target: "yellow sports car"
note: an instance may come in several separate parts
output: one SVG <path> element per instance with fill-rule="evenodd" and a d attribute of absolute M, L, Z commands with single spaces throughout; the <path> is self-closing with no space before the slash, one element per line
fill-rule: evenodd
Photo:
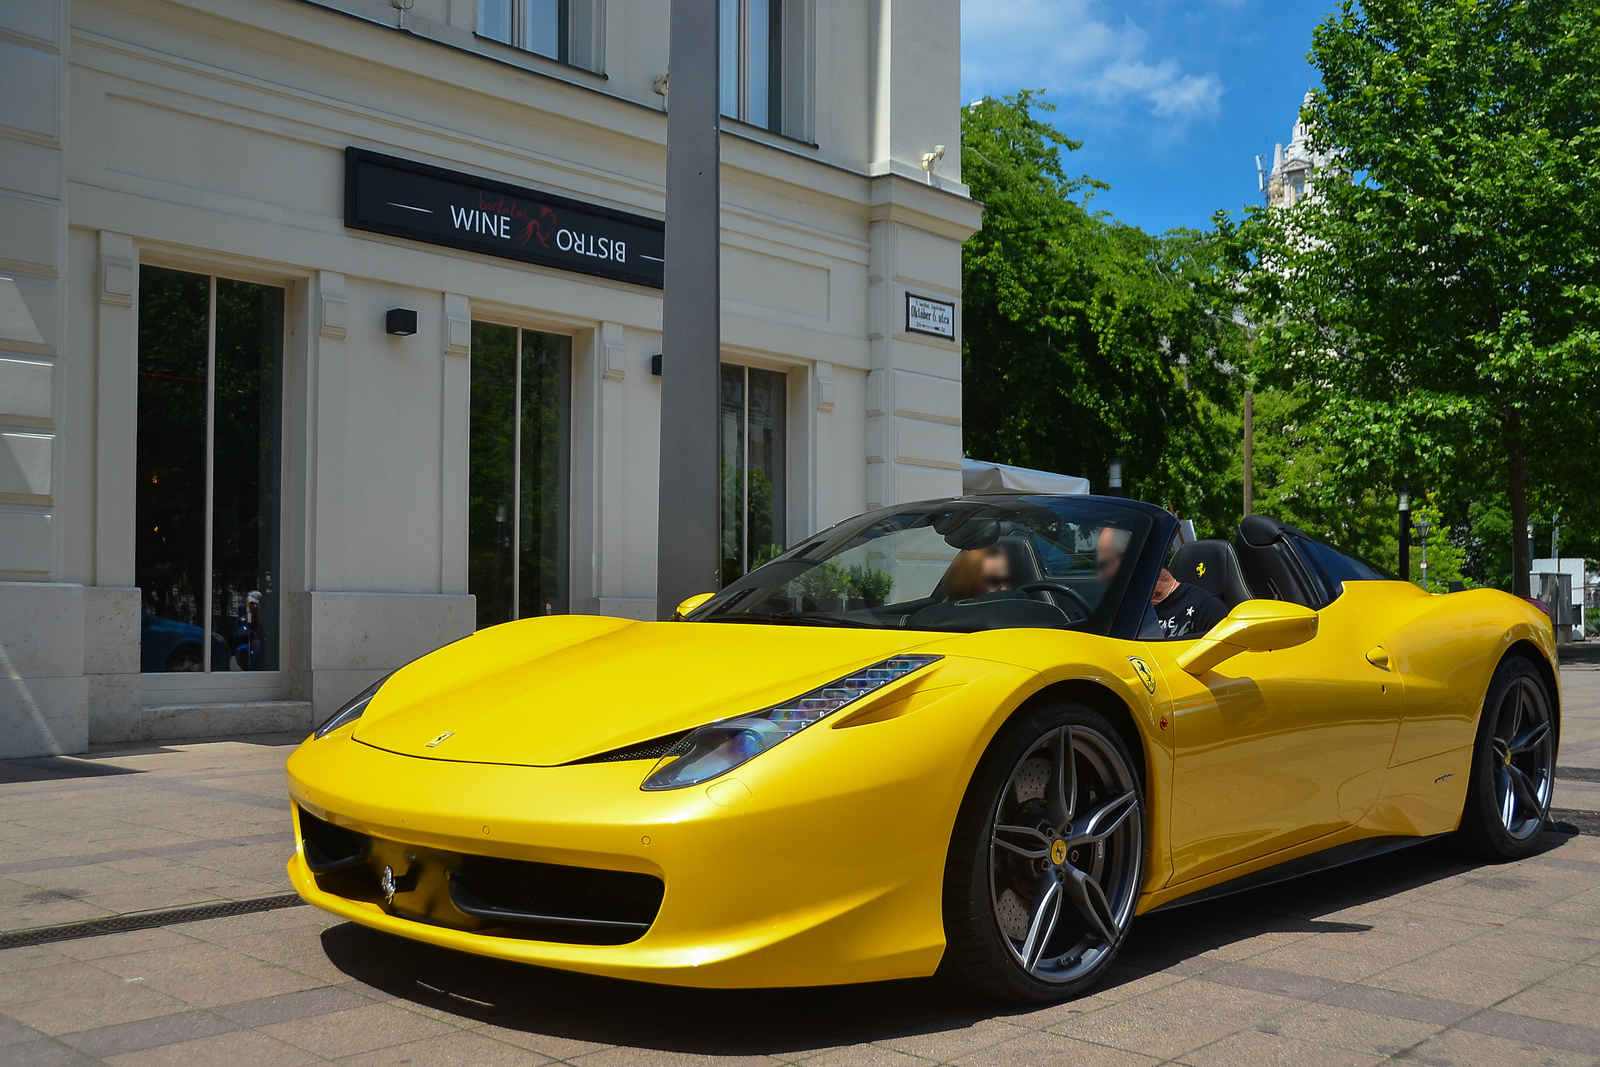
<path fill-rule="evenodd" d="M 288 873 L 307 902 L 380 930 L 465 951 L 605 975 L 698 986 L 757 987 L 866 981 L 943 973 L 985 994 L 1033 1002 L 1073 995 L 1105 972 L 1137 915 L 1453 832 L 1490 860 L 1526 855 L 1549 813 L 1560 713 L 1551 625 L 1532 604 L 1493 590 L 1428 595 L 1269 517 L 1246 518 L 1235 539 L 1174 544 L 1178 523 L 1159 507 L 1112 498 L 1006 495 L 895 506 L 834 525 L 662 624 L 580 616 L 536 618 L 490 628 L 411 663 L 354 699 L 296 751 L 287 765 L 298 846 Z"/>

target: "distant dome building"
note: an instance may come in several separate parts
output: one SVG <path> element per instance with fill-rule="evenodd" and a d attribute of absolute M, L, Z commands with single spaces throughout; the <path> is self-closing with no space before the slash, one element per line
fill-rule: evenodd
<path fill-rule="evenodd" d="M 1290 207 L 1313 193 L 1315 173 L 1333 164 L 1334 155 L 1332 151 L 1316 152 L 1310 146 L 1309 127 L 1302 119 L 1297 119 L 1287 148 L 1282 142 L 1275 145 L 1272 171 L 1263 174 L 1262 187 L 1270 207 Z M 1312 102 L 1312 93 L 1308 90 L 1302 104 L 1302 110 Z"/>

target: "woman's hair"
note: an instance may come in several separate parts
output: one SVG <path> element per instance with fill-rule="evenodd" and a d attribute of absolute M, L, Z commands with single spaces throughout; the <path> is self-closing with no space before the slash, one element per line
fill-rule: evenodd
<path fill-rule="evenodd" d="M 1004 550 L 996 543 L 985 548 L 962 550 L 953 560 L 945 576 L 945 594 L 947 600 L 962 600 L 974 598 L 989 591 L 984 584 L 984 560 L 991 555 L 1004 555 Z"/>

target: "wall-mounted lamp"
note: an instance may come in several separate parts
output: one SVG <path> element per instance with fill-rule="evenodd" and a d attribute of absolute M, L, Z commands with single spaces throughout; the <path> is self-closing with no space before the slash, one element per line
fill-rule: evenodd
<path fill-rule="evenodd" d="M 1108 479 L 1108 488 L 1107 495 L 1118 497 L 1123 496 L 1123 460 L 1119 457 L 1114 457 L 1109 460 Z"/>
<path fill-rule="evenodd" d="M 946 149 L 946 145 L 935 145 L 933 152 L 924 153 L 921 159 L 921 168 L 926 172 L 931 172 L 938 163 L 942 162 Z"/>
<path fill-rule="evenodd" d="M 400 336 L 411 336 L 417 332 L 418 319 L 416 310 L 405 308 L 393 308 L 388 311 L 386 317 L 386 332 L 391 335 Z"/>

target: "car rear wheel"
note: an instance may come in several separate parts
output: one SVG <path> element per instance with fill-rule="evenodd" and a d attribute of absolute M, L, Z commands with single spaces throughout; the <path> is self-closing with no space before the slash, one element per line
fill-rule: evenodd
<path fill-rule="evenodd" d="M 1559 717 L 1544 676 L 1532 662 L 1520 656 L 1509 656 L 1500 663 L 1489 685 L 1481 715 L 1460 834 L 1464 843 L 1479 856 L 1495 862 L 1516 859 L 1532 854 L 1549 813 L 1559 738 Z"/>
<path fill-rule="evenodd" d="M 1145 827 L 1140 780 L 1124 741 L 1102 714 L 1076 702 L 1049 702 L 1025 712 L 1002 729 L 980 763 L 958 817 L 947 867 L 944 899 L 947 948 L 941 970 L 954 981 L 984 995 L 1025 1002 L 1044 1002 L 1073 996 L 1101 977 L 1123 943 L 1137 902 L 1145 860 Z"/>

